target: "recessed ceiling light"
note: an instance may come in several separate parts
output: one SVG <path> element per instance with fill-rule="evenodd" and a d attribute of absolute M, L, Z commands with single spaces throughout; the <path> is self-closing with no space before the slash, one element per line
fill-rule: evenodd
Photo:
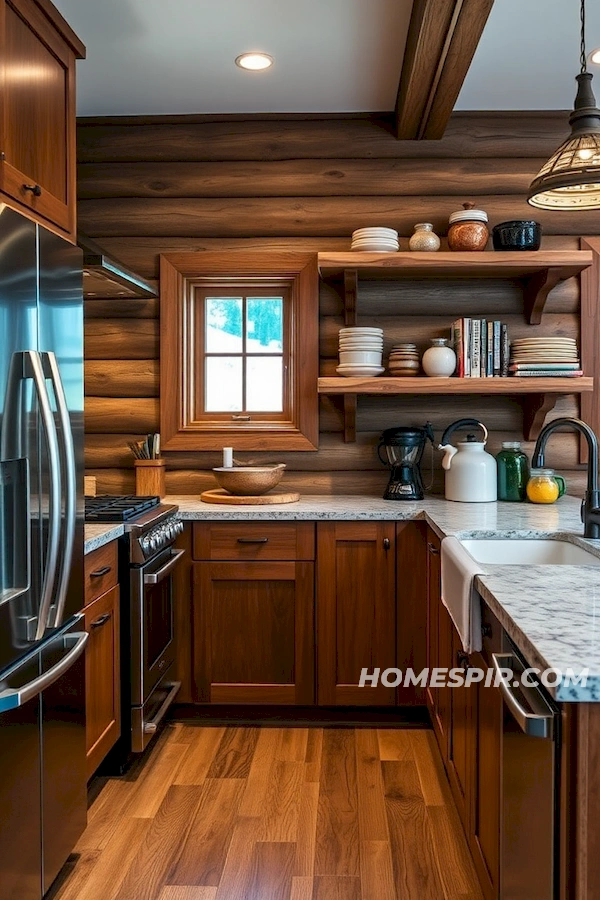
<path fill-rule="evenodd" d="M 242 54 L 236 58 L 235 62 L 238 67 L 248 70 L 255 71 L 260 71 L 269 68 L 273 65 L 274 61 L 273 57 L 261 52 L 252 52 Z"/>
<path fill-rule="evenodd" d="M 598 48 L 591 52 L 589 59 L 591 63 L 598 65 L 600 65 L 600 48 Z"/>

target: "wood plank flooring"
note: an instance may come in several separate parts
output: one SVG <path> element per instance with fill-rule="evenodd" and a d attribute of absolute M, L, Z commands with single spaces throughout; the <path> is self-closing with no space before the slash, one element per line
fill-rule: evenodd
<path fill-rule="evenodd" d="M 108 779 L 90 807 L 87 830 L 50 893 L 51 900 L 326 900 L 483 900 L 431 731 L 417 729 L 229 727 L 208 727 L 177 723 L 168 725 L 151 752 L 122 779 Z"/>

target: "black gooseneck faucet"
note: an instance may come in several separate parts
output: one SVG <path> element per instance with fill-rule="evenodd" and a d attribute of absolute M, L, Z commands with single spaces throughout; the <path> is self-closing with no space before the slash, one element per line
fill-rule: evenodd
<path fill-rule="evenodd" d="M 595 539 L 600 539 L 600 491 L 598 485 L 598 474 L 599 448 L 597 436 L 588 424 L 579 419 L 564 417 L 552 421 L 542 429 L 536 443 L 532 460 L 532 467 L 543 467 L 544 465 L 546 443 L 551 433 L 557 429 L 565 426 L 580 432 L 586 439 L 588 446 L 587 488 L 581 509 L 581 517 L 584 524 L 584 537 Z"/>

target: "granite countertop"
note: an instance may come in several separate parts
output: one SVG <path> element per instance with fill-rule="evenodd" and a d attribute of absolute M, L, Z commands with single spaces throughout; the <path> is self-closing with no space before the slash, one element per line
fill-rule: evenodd
<path fill-rule="evenodd" d="M 560 684 L 550 692 L 560 701 L 600 702 L 600 566 L 486 566 L 475 582 L 479 592 L 530 664 L 542 668 L 589 670 L 587 685 Z M 197 521 L 292 520 L 426 520 L 439 536 L 515 538 L 553 537 L 565 539 L 585 547 L 600 557 L 600 541 L 584 541 L 579 499 L 567 496 L 552 505 L 498 503 L 462 504 L 431 496 L 420 502 L 400 502 L 360 496 L 305 496 L 297 503 L 278 506 L 226 506 L 207 504 L 190 496 L 168 496 L 165 501 L 179 504 L 182 519 Z"/>
<path fill-rule="evenodd" d="M 85 524 L 84 529 L 84 554 L 87 554 L 120 537 L 124 532 L 124 528 L 122 524 Z"/>

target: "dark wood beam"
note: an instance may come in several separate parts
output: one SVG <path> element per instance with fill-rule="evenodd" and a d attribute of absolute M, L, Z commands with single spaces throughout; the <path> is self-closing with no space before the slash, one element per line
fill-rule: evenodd
<path fill-rule="evenodd" d="M 415 0 L 410 22 L 396 106 L 397 138 L 406 140 L 441 139 L 444 133 L 493 4 L 494 0 Z"/>

